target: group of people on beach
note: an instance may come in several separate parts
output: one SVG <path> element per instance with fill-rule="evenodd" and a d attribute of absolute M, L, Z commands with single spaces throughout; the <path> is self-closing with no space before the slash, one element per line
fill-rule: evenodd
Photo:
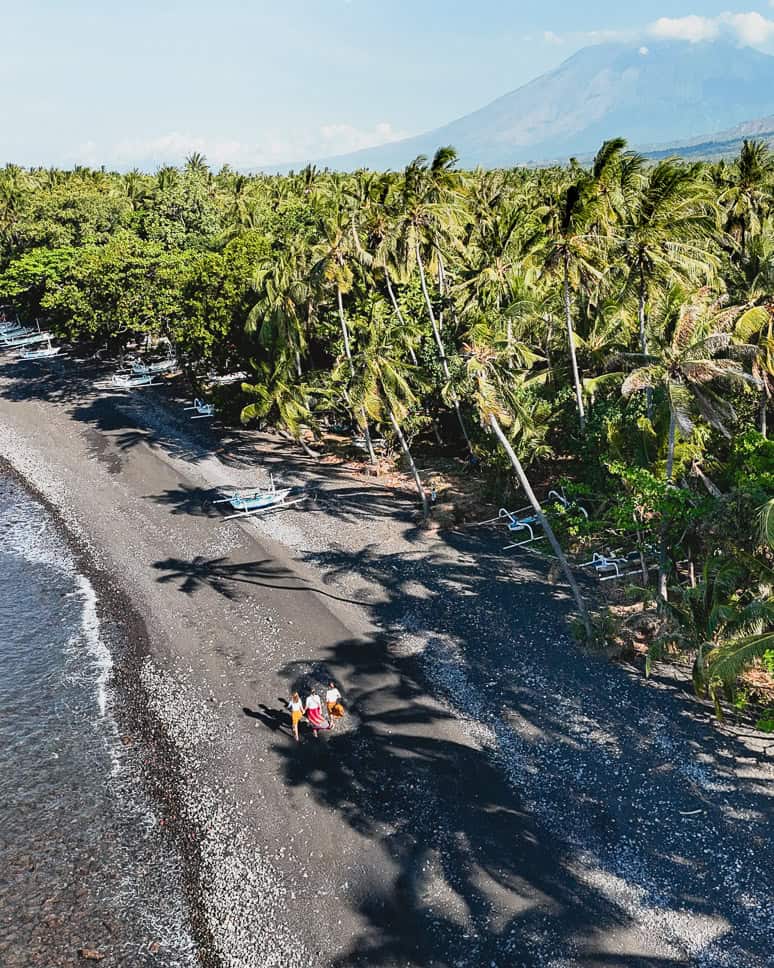
<path fill-rule="evenodd" d="M 299 726 L 301 719 L 305 718 L 312 728 L 314 736 L 317 738 L 320 730 L 332 730 L 337 720 L 344 716 L 345 712 L 341 694 L 333 681 L 328 683 L 325 695 L 325 706 L 327 714 L 327 718 L 323 715 L 321 699 L 316 686 L 312 686 L 306 700 L 302 701 L 299 692 L 293 692 L 288 703 L 288 708 L 290 712 L 292 729 L 295 740 L 300 743 Z"/>

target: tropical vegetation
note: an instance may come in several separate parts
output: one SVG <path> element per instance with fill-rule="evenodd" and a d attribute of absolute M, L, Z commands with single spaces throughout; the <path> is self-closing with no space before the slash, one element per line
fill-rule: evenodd
<path fill-rule="evenodd" d="M 285 176 L 211 171 L 201 154 L 155 173 L 6 168 L 0 170 L 0 297 L 25 320 L 42 318 L 61 338 L 118 353 L 144 340 L 168 339 L 197 389 L 213 374 L 247 373 L 239 383 L 212 391 L 221 413 L 280 429 L 312 458 L 324 452 L 326 430 L 337 425 L 363 438 L 370 460 L 376 462 L 374 438 L 385 438 L 410 470 L 424 520 L 432 515 L 430 496 L 412 454 L 455 454 L 503 501 L 523 489 L 574 596 L 584 636 L 632 631 L 620 612 L 600 618 L 577 566 L 595 552 L 635 554 L 640 566 L 628 594 L 640 602 L 639 620 L 650 615 L 650 657 L 684 653 L 693 659 L 696 688 L 722 708 L 724 698 L 738 697 L 740 671 L 774 664 L 773 562 L 774 444 L 766 437 L 774 371 L 774 160 L 763 143 L 745 142 L 738 160 L 718 163 L 647 162 L 618 139 L 604 143 L 591 166 L 460 172 L 452 147 L 417 159 L 400 172 L 340 174 L 311 167 Z M 563 491 L 563 503 L 545 501 L 550 489 Z"/>

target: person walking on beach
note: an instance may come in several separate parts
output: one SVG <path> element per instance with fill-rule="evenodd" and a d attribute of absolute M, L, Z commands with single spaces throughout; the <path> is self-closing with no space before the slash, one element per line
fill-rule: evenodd
<path fill-rule="evenodd" d="M 331 728 L 330 724 L 323 718 L 321 701 L 318 693 L 316 687 L 313 687 L 305 703 L 305 714 L 308 721 L 313 729 L 314 736 L 318 737 L 318 730 L 326 730 Z"/>
<path fill-rule="evenodd" d="M 343 717 L 344 713 L 344 708 L 341 701 L 342 697 L 340 692 L 333 681 L 330 681 L 325 696 L 327 712 L 331 728 L 334 728 L 336 719 Z"/>
<path fill-rule="evenodd" d="M 301 700 L 298 692 L 293 692 L 287 708 L 291 711 L 291 721 L 293 734 L 296 742 L 300 742 L 299 731 L 299 722 L 306 712 L 303 702 Z"/>

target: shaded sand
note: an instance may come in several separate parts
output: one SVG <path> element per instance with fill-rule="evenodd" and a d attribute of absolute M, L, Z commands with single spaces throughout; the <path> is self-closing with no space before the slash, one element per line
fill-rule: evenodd
<path fill-rule="evenodd" d="M 150 706 L 179 755 L 178 793 L 203 911 L 197 929 L 203 948 L 230 966 L 293 965 L 311 958 L 323 965 L 523 966 L 767 965 L 772 939 L 771 770 L 760 738 L 713 727 L 706 709 L 683 694 L 681 683 L 664 673 L 649 686 L 628 671 L 581 654 L 566 632 L 567 600 L 529 559 L 504 557 L 497 535 L 418 532 L 411 499 L 281 452 L 265 437 L 248 450 L 243 436 L 191 424 L 173 404 L 157 396 L 96 396 L 73 376 L 8 366 L 0 369 L 0 452 L 49 497 L 104 570 L 126 591 L 146 626 L 151 652 L 139 674 Z M 317 504 L 259 521 L 225 523 L 213 501 L 215 486 L 267 480 L 271 469 L 318 492 Z M 332 734 L 294 744 L 280 697 L 330 676 L 338 680 L 351 714 Z"/>

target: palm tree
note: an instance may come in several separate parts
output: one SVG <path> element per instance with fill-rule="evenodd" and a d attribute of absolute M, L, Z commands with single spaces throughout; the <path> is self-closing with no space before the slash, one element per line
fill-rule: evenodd
<path fill-rule="evenodd" d="M 617 205 L 614 181 L 620 175 L 625 139 L 618 138 L 605 142 L 596 156 L 590 172 L 575 167 L 573 178 L 543 211 L 543 238 L 537 240 L 537 247 L 542 249 L 542 262 L 547 272 L 559 274 L 562 282 L 562 296 L 578 415 L 581 433 L 585 433 L 585 409 L 576 352 L 572 314 L 571 289 L 581 287 L 589 277 L 599 278 L 600 273 L 594 262 L 599 254 L 601 241 L 600 228 Z"/>
<path fill-rule="evenodd" d="M 259 383 L 242 383 L 242 392 L 254 399 L 241 410 L 241 422 L 246 424 L 252 420 L 265 418 L 274 410 L 282 427 L 308 456 L 316 459 L 320 456 L 309 448 L 303 438 L 304 426 L 313 425 L 313 419 L 308 404 L 313 389 L 292 377 L 286 363 L 287 357 L 281 357 L 276 363 L 273 370 L 264 365 L 258 369 Z"/>
<path fill-rule="evenodd" d="M 743 369 L 739 359 L 730 358 L 731 334 L 710 329 L 713 307 L 708 306 L 707 293 L 702 291 L 690 298 L 685 298 L 681 290 L 675 287 L 669 294 L 669 304 L 674 328 L 670 339 L 658 354 L 627 354 L 623 358 L 638 365 L 627 377 L 621 388 L 625 399 L 642 390 L 660 390 L 667 405 L 669 416 L 666 467 L 666 484 L 671 487 L 673 478 L 675 445 L 678 432 L 687 439 L 692 435 L 697 417 L 703 420 L 727 438 L 732 436 L 726 424 L 736 418 L 734 409 L 713 386 L 723 381 L 754 381 Z M 661 558 L 659 569 L 659 592 L 663 600 L 667 599 L 666 558 L 666 521 L 662 521 Z"/>
<path fill-rule="evenodd" d="M 313 249 L 313 263 L 311 275 L 321 287 L 333 286 L 336 297 L 338 315 L 343 341 L 344 351 L 351 378 L 355 375 L 352 357 L 349 328 L 347 324 L 343 301 L 344 292 L 349 292 L 353 284 L 354 278 L 349 262 L 351 238 L 346 217 L 338 213 L 321 222 L 322 233 L 325 239 Z M 360 415 L 369 455 L 370 462 L 376 465 L 376 457 L 372 444 L 366 413 L 362 410 Z"/>
<path fill-rule="evenodd" d="M 730 172 L 730 183 L 720 195 L 719 202 L 726 212 L 726 228 L 730 235 L 738 241 L 742 257 L 745 256 L 749 240 L 760 228 L 762 216 L 768 205 L 771 186 L 774 179 L 774 158 L 767 144 L 761 141 L 745 140 L 739 155 Z"/>
<path fill-rule="evenodd" d="M 588 639 L 592 638 L 593 632 L 587 608 L 568 561 L 548 520 L 545 515 L 519 459 L 503 428 L 514 425 L 513 411 L 517 405 L 513 395 L 513 373 L 497 354 L 487 347 L 473 345 L 467 347 L 468 363 L 468 373 L 476 386 L 476 402 L 482 425 L 493 433 L 509 458 L 518 480 L 526 495 L 558 561 L 569 586 Z"/>
<path fill-rule="evenodd" d="M 498 324 L 504 322 L 507 343 L 510 348 L 514 338 L 514 320 L 521 316 L 534 314 L 536 290 L 535 270 L 526 262 L 524 250 L 525 237 L 530 234 L 530 223 L 519 208 L 509 206 L 503 211 L 499 211 L 478 222 L 471 234 L 465 241 L 461 281 L 456 287 L 462 298 L 462 315 L 481 312 L 491 315 Z"/>
<path fill-rule="evenodd" d="M 734 329 L 734 338 L 744 345 L 753 344 L 755 348 L 752 364 L 752 373 L 761 386 L 760 395 L 759 428 L 762 435 L 767 437 L 767 408 L 774 384 L 774 320 L 772 316 L 772 306 L 770 303 L 764 306 L 754 306 L 744 311 L 736 322 Z"/>
<path fill-rule="evenodd" d="M 301 357 L 306 347 L 306 332 L 310 326 L 313 302 L 305 265 L 306 245 L 296 240 L 278 248 L 258 266 L 252 287 L 259 293 L 259 299 L 248 315 L 245 328 L 247 332 L 258 332 L 258 339 L 263 346 L 290 349 L 294 358 L 297 377 L 302 377 Z"/>
<path fill-rule="evenodd" d="M 429 168 L 425 156 L 418 156 L 404 171 L 402 193 L 396 229 L 396 249 L 404 265 L 408 266 L 413 260 L 419 272 L 421 288 L 440 362 L 460 428 L 468 448 L 472 453 L 472 447 L 461 411 L 458 395 L 454 389 L 445 346 L 429 292 L 425 262 L 422 252 L 424 244 L 436 258 L 440 250 L 440 238 L 454 210 L 451 197 L 452 188 L 459 180 L 453 169 L 457 157 L 454 149 L 447 147 L 438 149 Z"/>
<path fill-rule="evenodd" d="M 408 378 L 414 370 L 405 363 L 405 333 L 385 302 L 377 298 L 371 302 L 370 314 L 365 329 L 367 337 L 355 360 L 355 374 L 352 392 L 353 399 L 360 405 L 360 411 L 380 423 L 386 416 L 398 440 L 412 474 L 422 506 L 423 521 L 427 520 L 430 510 L 427 496 L 402 427 L 408 413 L 418 404 L 418 398 Z"/>
<path fill-rule="evenodd" d="M 646 313 L 650 291 L 656 286 L 703 281 L 708 283 L 714 275 L 718 260 L 712 249 L 712 209 L 707 205 L 702 165 L 683 166 L 670 159 L 660 162 L 642 177 L 636 190 L 628 194 L 624 220 L 611 254 L 627 268 L 625 289 L 636 293 L 641 354 L 648 354 Z M 652 418 L 652 393 L 647 391 L 647 416 Z"/>
<path fill-rule="evenodd" d="M 205 156 L 196 150 L 185 159 L 185 172 L 191 176 L 204 178 L 210 175 L 210 170 Z"/>

